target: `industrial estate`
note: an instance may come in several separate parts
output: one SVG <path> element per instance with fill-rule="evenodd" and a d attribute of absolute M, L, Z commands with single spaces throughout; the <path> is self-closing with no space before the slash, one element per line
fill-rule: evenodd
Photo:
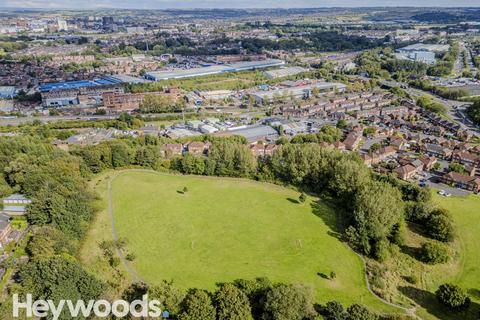
<path fill-rule="evenodd" d="M 105 319 L 119 319 L 111 310 L 119 298 L 129 302 L 147 297 L 158 302 L 160 312 L 153 318 L 183 320 L 372 320 L 405 319 L 480 320 L 480 8 L 392 7 L 376 8 L 152 9 L 38 9 L 25 2 L 22 8 L 10 8 L 8 0 L 0 9 L 0 319 L 78 319 L 65 308 L 57 315 L 37 301 L 79 300 L 103 303 Z M 27 301 L 31 297 L 36 310 L 15 314 L 17 300 Z M 132 320 L 138 310 L 126 310 L 125 317 Z"/>

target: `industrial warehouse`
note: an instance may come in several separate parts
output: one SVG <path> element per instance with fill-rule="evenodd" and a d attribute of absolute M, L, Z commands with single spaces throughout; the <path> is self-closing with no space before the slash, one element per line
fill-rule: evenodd
<path fill-rule="evenodd" d="M 145 74 L 145 79 L 153 81 L 157 81 L 173 79 L 189 78 L 203 76 L 232 72 L 236 72 L 281 66 L 285 64 L 285 61 L 274 59 L 266 59 L 268 60 L 252 61 L 246 61 L 227 64 L 219 65 L 213 65 L 204 67 L 187 69 L 183 70 L 161 71 L 150 72 Z"/>

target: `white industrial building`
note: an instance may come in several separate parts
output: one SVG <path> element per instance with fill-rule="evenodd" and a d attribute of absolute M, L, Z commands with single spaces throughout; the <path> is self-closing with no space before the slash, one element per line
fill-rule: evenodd
<path fill-rule="evenodd" d="M 297 99 L 301 99 L 308 98 L 312 95 L 312 91 L 316 89 L 318 90 L 320 94 L 326 94 L 335 92 L 340 93 L 344 92 L 347 86 L 341 83 L 327 82 L 319 82 L 316 83 L 287 88 L 270 90 L 267 91 L 259 90 L 251 94 L 254 98 L 257 103 L 269 102 L 273 102 L 276 98 Z"/>
<path fill-rule="evenodd" d="M 297 74 L 309 71 L 308 69 L 302 67 L 296 66 L 292 67 L 282 68 L 279 69 L 266 71 L 263 74 L 269 79 L 273 79 L 297 75 Z"/>
<path fill-rule="evenodd" d="M 189 78 L 203 76 L 232 72 L 237 72 L 249 70 L 261 69 L 279 66 L 286 64 L 284 61 L 275 59 L 266 59 L 268 60 L 252 61 L 248 61 L 219 65 L 214 65 L 205 67 L 186 69 L 166 71 L 159 71 L 149 72 L 145 74 L 145 79 L 153 81 L 157 81 L 173 79 Z"/>

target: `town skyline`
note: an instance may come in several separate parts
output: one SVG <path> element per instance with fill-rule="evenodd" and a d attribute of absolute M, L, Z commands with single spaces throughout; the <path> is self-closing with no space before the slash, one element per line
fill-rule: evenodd
<path fill-rule="evenodd" d="M 384 1 L 378 0 L 370 1 L 367 6 L 364 1 L 356 0 L 347 0 L 343 1 L 329 0 L 320 2 L 315 0 L 302 0 L 293 2 L 288 0 L 272 1 L 273 0 L 261 1 L 257 1 L 247 0 L 232 2 L 221 0 L 209 0 L 200 2 L 193 0 L 174 1 L 168 0 L 142 0 L 138 1 L 124 0 L 118 1 L 106 0 L 102 0 L 87 4 L 72 0 L 59 0 L 46 2 L 42 0 L 7 0 L 0 4 L 0 8 L 21 8 L 44 9 L 98 9 L 107 8 L 130 9 L 190 9 L 195 8 L 216 9 L 254 9 L 281 8 L 285 9 L 292 8 L 327 8 L 344 7 L 348 8 L 363 7 L 367 8 L 372 7 L 479 7 L 480 3 L 475 4 L 470 1 L 462 0 L 453 2 L 448 0 L 430 1 L 432 0 L 425 1 L 403 0 L 399 1 L 391 0 Z"/>

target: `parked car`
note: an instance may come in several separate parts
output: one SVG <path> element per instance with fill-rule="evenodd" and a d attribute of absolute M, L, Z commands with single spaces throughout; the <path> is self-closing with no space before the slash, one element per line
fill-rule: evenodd
<path fill-rule="evenodd" d="M 445 193 L 445 190 L 442 190 L 438 191 L 438 194 L 441 195 L 445 195 L 446 191 Z"/>

